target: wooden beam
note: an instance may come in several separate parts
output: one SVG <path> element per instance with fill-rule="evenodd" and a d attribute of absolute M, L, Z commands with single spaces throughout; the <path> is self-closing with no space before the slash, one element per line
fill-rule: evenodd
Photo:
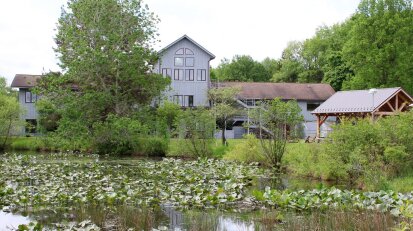
<path fill-rule="evenodd" d="M 394 115 L 397 113 L 395 112 L 376 112 L 373 114 L 378 115 Z"/>
<path fill-rule="evenodd" d="M 317 115 L 317 125 L 316 138 L 320 138 L 320 125 L 321 127 L 320 122 L 320 115 Z"/>
<path fill-rule="evenodd" d="M 398 102 L 399 96 L 398 98 L 399 94 L 396 94 L 396 97 L 395 108 L 398 108 Z"/>
<path fill-rule="evenodd" d="M 387 101 L 387 105 L 390 107 L 393 112 L 395 111 L 394 107 L 391 105 L 389 101 Z"/>
<path fill-rule="evenodd" d="M 401 112 L 401 110 L 409 103 L 407 102 L 403 102 L 402 104 L 398 109 L 399 112 Z"/>

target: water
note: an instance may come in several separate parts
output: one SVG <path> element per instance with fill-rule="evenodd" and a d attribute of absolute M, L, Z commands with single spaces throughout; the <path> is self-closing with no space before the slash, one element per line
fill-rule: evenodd
<path fill-rule="evenodd" d="M 18 225 L 23 224 L 27 224 L 31 221 L 30 218 L 22 216 L 17 214 L 7 213 L 0 211 L 0 231 L 10 230 L 14 230 L 17 229 Z"/>

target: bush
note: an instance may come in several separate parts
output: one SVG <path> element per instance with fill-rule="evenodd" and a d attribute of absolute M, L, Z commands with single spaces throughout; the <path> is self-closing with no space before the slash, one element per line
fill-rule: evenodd
<path fill-rule="evenodd" d="M 259 143 L 259 140 L 252 134 L 248 134 L 243 137 L 245 138 L 244 142 L 240 143 L 237 145 L 231 148 L 224 157 L 224 159 L 242 162 L 248 163 L 257 162 L 265 164 L 266 163 L 264 155 L 262 153 L 261 147 Z"/>
<path fill-rule="evenodd" d="M 165 156 L 168 151 L 169 147 L 169 140 L 165 138 L 155 137 L 147 137 L 149 138 L 139 139 L 138 149 L 137 147 L 135 151 L 135 152 L 143 155 L 150 156 Z"/>

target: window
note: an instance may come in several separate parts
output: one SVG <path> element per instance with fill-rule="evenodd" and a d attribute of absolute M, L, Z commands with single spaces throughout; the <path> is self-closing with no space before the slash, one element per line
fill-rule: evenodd
<path fill-rule="evenodd" d="M 184 70 L 182 69 L 175 69 L 174 72 L 174 80 L 183 80 L 184 74 Z"/>
<path fill-rule="evenodd" d="M 204 69 L 198 69 L 197 72 L 197 80 L 200 81 L 206 81 L 206 70 Z"/>
<path fill-rule="evenodd" d="M 175 57 L 174 61 L 174 65 L 177 66 L 184 66 L 184 58 L 182 57 Z"/>
<path fill-rule="evenodd" d="M 194 58 L 192 57 L 188 57 L 190 58 L 185 58 L 185 66 L 188 67 L 193 67 L 194 65 Z"/>
<path fill-rule="evenodd" d="M 185 51 L 185 55 L 194 55 L 194 52 L 190 49 L 186 48 Z"/>
<path fill-rule="evenodd" d="M 37 123 L 38 122 L 34 119 L 26 119 L 26 123 L 25 130 L 26 133 L 36 133 Z"/>
<path fill-rule="evenodd" d="M 194 105 L 194 96 L 192 95 L 174 95 L 173 97 L 173 101 L 182 107 L 193 107 Z"/>
<path fill-rule="evenodd" d="M 174 53 L 177 55 L 184 55 L 184 50 L 185 49 L 181 48 L 179 49 Z"/>
<path fill-rule="evenodd" d="M 184 106 L 187 107 L 193 107 L 193 95 L 185 95 L 184 98 Z"/>
<path fill-rule="evenodd" d="M 168 68 L 162 68 L 162 74 L 165 78 L 167 76 L 172 77 L 172 69 Z"/>
<path fill-rule="evenodd" d="M 183 106 L 183 95 L 174 95 L 173 97 L 173 101 L 178 104 L 178 105 Z"/>
<path fill-rule="evenodd" d="M 28 90 L 25 93 L 25 102 L 28 103 L 35 103 L 37 100 L 37 95 L 33 93 Z"/>
<path fill-rule="evenodd" d="M 188 81 L 194 81 L 194 70 L 192 69 L 186 69 L 185 72 L 185 80 Z"/>
<path fill-rule="evenodd" d="M 316 108 L 320 106 L 320 103 L 307 103 L 307 111 L 314 111 Z"/>

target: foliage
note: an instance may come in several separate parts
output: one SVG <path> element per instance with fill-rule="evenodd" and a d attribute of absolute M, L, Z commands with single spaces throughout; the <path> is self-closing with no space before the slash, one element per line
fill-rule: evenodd
<path fill-rule="evenodd" d="M 217 80 L 222 81 L 229 81 L 252 82 L 265 82 L 269 80 L 271 76 L 265 67 L 259 62 L 253 60 L 251 56 L 245 55 L 235 55 L 232 60 L 225 59 L 221 60 L 221 62 L 218 67 L 214 71 L 214 76 Z"/>
<path fill-rule="evenodd" d="M 233 117 L 239 113 L 239 109 L 237 107 L 236 97 L 240 90 L 239 88 L 233 88 L 229 87 L 227 88 L 213 88 L 208 91 L 208 97 L 212 104 L 211 112 L 214 116 L 216 120 L 217 127 L 222 130 L 222 145 L 227 145 L 225 134 L 225 131 L 230 123 Z"/>
<path fill-rule="evenodd" d="M 39 117 L 38 126 L 39 124 L 39 129 L 44 133 L 56 131 L 58 127 L 58 123 L 61 117 L 61 116 L 57 111 L 56 105 L 54 105 L 51 101 L 44 98 L 43 100 L 43 98 L 36 102 L 36 109 L 38 113 Z"/>
<path fill-rule="evenodd" d="M 66 154 L 34 155 L 24 155 L 7 154 L 0 157 L 0 206 L 8 206 L 9 208 L 22 209 L 27 206 L 34 208 L 45 206 L 58 207 L 74 207 L 80 205 L 94 205 L 111 206 L 115 205 L 156 206 L 163 204 L 184 208 L 194 207 L 199 208 L 217 207 L 240 202 L 247 199 L 247 187 L 250 183 L 250 178 L 264 173 L 254 165 L 241 165 L 221 160 L 205 159 L 200 159 L 193 161 L 185 161 L 173 159 L 164 159 L 160 161 L 136 160 L 126 159 L 125 161 L 100 158 L 97 154 L 84 157 Z M 28 184 L 19 182 L 29 182 Z"/>
<path fill-rule="evenodd" d="M 349 38 L 346 42 L 343 51 L 344 57 L 351 66 L 355 73 L 355 77 L 347 83 L 349 88 L 358 89 L 377 87 L 390 87 L 403 86 L 409 93 L 413 93 L 412 66 L 413 61 L 410 54 L 413 52 L 413 30 L 412 25 L 413 21 L 412 0 L 362 0 L 359 5 L 357 12 L 353 16 L 351 22 L 352 26 L 349 32 Z"/>
<path fill-rule="evenodd" d="M 169 133 L 170 133 L 175 129 L 174 124 L 175 119 L 177 118 L 182 111 L 180 106 L 178 104 L 168 101 L 165 100 L 160 107 L 157 108 L 157 115 L 161 118 L 159 119 L 164 120 L 168 127 Z"/>
<path fill-rule="evenodd" d="M 201 108 L 196 109 L 188 109 L 179 115 L 176 119 L 176 125 L 178 133 L 180 138 L 184 138 L 187 143 L 187 146 L 194 157 L 208 157 L 212 155 L 212 148 L 211 146 L 213 142 L 215 127 L 215 122 L 213 117 L 210 112 Z"/>
<path fill-rule="evenodd" d="M 157 54 L 151 47 L 157 34 L 156 24 L 159 20 L 138 0 L 102 0 L 69 0 L 60 17 L 58 23 L 57 33 L 55 39 L 57 45 L 55 49 L 64 73 L 48 73 L 41 81 L 36 91 L 52 104 L 45 108 L 41 120 L 51 130 L 56 130 L 52 135 L 65 146 L 80 149 L 89 149 L 99 143 L 105 143 L 98 137 L 93 137 L 100 133 L 107 134 L 109 127 L 103 129 L 105 125 L 112 126 L 112 117 L 132 119 L 138 110 L 150 104 L 154 98 L 158 97 L 169 84 L 171 79 L 152 73 L 152 66 L 157 59 Z M 58 121 L 59 127 L 56 129 L 56 123 L 47 124 L 51 115 L 57 115 L 61 117 Z M 124 141 L 123 147 L 130 146 L 129 141 Z M 118 144 L 123 141 L 113 141 Z"/>
<path fill-rule="evenodd" d="M 147 128 L 138 121 L 136 120 L 125 117 L 118 117 L 114 115 L 109 115 L 109 118 L 104 122 L 94 124 L 94 128 L 95 134 L 93 135 L 92 146 L 94 150 L 98 153 L 103 154 L 107 154 L 124 155 L 131 154 L 138 149 L 138 139 L 143 136 L 147 134 Z"/>
<path fill-rule="evenodd" d="M 263 153 L 268 163 L 278 171 L 281 170 L 282 158 L 285 152 L 286 145 L 287 141 L 290 137 L 294 137 L 296 127 L 303 119 L 301 114 L 301 110 L 296 101 L 292 100 L 285 102 L 278 98 L 276 98 L 268 103 L 264 103 L 251 112 L 253 122 L 259 129 L 259 138 Z M 290 132 L 286 132 L 289 128 Z"/>
<path fill-rule="evenodd" d="M 5 83 L 5 79 L 0 77 L 0 136 L 0 150 L 5 148 L 10 137 L 14 134 L 16 134 L 21 127 L 22 124 L 20 120 L 20 115 L 22 111 L 16 97 L 12 96 L 8 91 L 3 83 Z"/>
<path fill-rule="evenodd" d="M 413 166 L 413 150 L 411 142 L 413 137 L 410 131 L 413 129 L 413 112 L 406 112 L 398 115 L 379 119 L 374 124 L 368 119 L 353 121 L 342 121 L 341 124 L 334 127 L 333 131 L 322 145 L 325 153 L 324 157 L 329 157 L 329 161 L 334 159 L 332 166 L 336 167 L 333 171 L 341 174 L 336 174 L 336 178 L 348 180 L 351 182 L 367 184 L 366 187 L 379 188 L 385 188 L 389 187 L 386 182 L 393 177 L 403 176 L 408 173 Z"/>
<path fill-rule="evenodd" d="M 246 163 L 250 163 L 257 162 L 265 164 L 266 160 L 264 156 L 263 155 L 261 147 L 258 139 L 252 134 L 248 134 L 244 136 L 245 140 L 241 143 L 235 146 L 228 151 L 224 157 L 224 159 L 229 160 L 242 162 Z"/>

